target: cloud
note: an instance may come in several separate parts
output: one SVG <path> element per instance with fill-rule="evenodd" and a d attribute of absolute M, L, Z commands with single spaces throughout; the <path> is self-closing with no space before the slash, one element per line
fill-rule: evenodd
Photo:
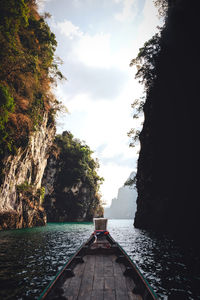
<path fill-rule="evenodd" d="M 115 0 L 116 3 L 118 3 L 122 2 L 123 4 L 123 9 L 121 13 L 115 14 L 115 19 L 121 22 L 132 22 L 134 19 L 137 13 L 136 0 Z"/>
<path fill-rule="evenodd" d="M 113 163 L 118 165 L 121 166 L 126 167 L 124 166 L 131 168 L 131 167 L 135 167 L 135 160 L 138 160 L 137 159 L 137 155 L 135 155 L 135 159 L 134 158 L 132 154 L 130 158 L 126 157 L 125 157 L 124 153 L 120 153 L 120 154 L 112 156 L 113 157 L 104 157 L 106 158 L 101 157 L 101 162 L 103 165 L 107 165 L 109 163 Z M 132 151 L 133 153 L 133 150 Z"/>
<path fill-rule="evenodd" d="M 98 33 L 92 36 L 88 34 L 83 35 L 80 39 L 75 50 L 75 53 L 80 61 L 86 65 L 90 67 L 106 68 L 106 69 L 111 67 L 112 62 L 112 58 L 110 42 L 110 35 L 108 34 Z"/>
<path fill-rule="evenodd" d="M 143 21 L 140 24 L 138 28 L 138 35 L 137 39 L 138 41 L 137 43 L 139 47 L 143 46 L 144 42 L 148 41 L 156 32 L 158 32 L 157 26 L 160 25 L 161 27 L 163 20 L 159 19 L 158 16 L 158 11 L 153 2 L 153 1 L 146 0 L 145 3 L 142 13 L 143 17 Z"/>
<path fill-rule="evenodd" d="M 89 67 L 98 68 L 102 68 L 107 69 L 114 65 L 113 63 L 111 47 L 110 34 L 107 33 L 105 34 L 101 32 L 92 35 L 88 33 L 81 31 L 79 27 L 75 25 L 69 20 L 65 20 L 62 22 L 57 22 L 51 21 L 51 26 L 69 39 L 73 40 L 72 45 L 73 52 L 71 54 L 76 60 Z"/>
<path fill-rule="evenodd" d="M 39 12 L 43 12 L 46 4 L 48 3 L 46 2 L 50 2 L 54 0 L 36 0 L 36 3 L 38 7 L 39 11 Z"/>
<path fill-rule="evenodd" d="M 67 38 L 72 39 L 77 38 L 73 46 L 73 56 L 78 60 L 89 67 L 102 68 L 110 68 L 112 64 L 112 59 L 110 39 L 110 34 L 96 33 L 95 35 L 91 35 L 87 33 L 84 34 L 79 28 L 79 27 L 74 25 L 71 21 L 66 20 L 63 22 L 52 25 L 59 30 L 61 34 L 65 35 Z"/>
<path fill-rule="evenodd" d="M 102 99 L 110 99 L 111 102 L 116 99 L 126 83 L 127 79 L 127 75 L 123 72 L 119 72 L 116 68 L 112 68 L 107 70 L 96 68 L 90 68 L 86 66 L 79 62 L 71 62 L 67 63 L 71 70 L 67 73 L 68 81 L 62 88 L 65 89 L 65 93 L 72 96 L 75 94 L 88 94 L 92 97 L 93 101 L 98 101 Z"/>
<path fill-rule="evenodd" d="M 75 25 L 69 20 L 65 20 L 62 22 L 57 22 L 57 23 L 53 20 L 51 20 L 51 27 L 58 31 L 61 35 L 65 36 L 68 40 L 64 42 L 66 52 L 62 54 L 64 55 L 63 61 L 66 57 L 68 61 L 65 63 L 72 64 L 70 63 L 78 64 L 79 62 L 79 71 L 84 65 L 92 70 L 96 68 L 103 70 L 109 71 L 109 69 L 115 69 L 117 74 L 121 71 L 126 73 L 129 66 L 130 61 L 132 58 L 132 53 L 138 51 L 137 44 L 129 41 L 127 41 L 126 34 L 124 34 L 125 41 L 120 43 L 118 42 L 120 37 L 112 32 L 113 28 L 110 27 L 111 33 L 107 33 L 99 32 L 94 34 L 84 33 L 79 27 Z M 127 42 L 129 46 L 126 44 Z M 80 66 L 81 62 L 82 66 Z"/>
<path fill-rule="evenodd" d="M 83 34 L 78 26 L 73 25 L 71 21 L 67 20 L 63 21 L 65 22 L 60 22 L 56 24 L 54 24 L 54 28 L 55 26 L 59 31 L 60 29 L 61 34 L 62 34 L 71 39 L 73 39 L 75 37 L 81 37 Z"/>

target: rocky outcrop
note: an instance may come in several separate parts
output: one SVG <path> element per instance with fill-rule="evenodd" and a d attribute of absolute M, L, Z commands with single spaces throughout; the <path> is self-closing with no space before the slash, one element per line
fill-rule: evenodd
<path fill-rule="evenodd" d="M 183 239 L 189 245 L 188 240 L 196 240 L 199 233 L 200 220 L 199 215 L 200 209 L 198 175 L 199 155 L 197 150 L 199 143 L 198 139 L 199 101 L 199 55 L 200 47 L 198 42 L 199 28 L 198 14 L 199 10 L 199 1 L 189 2 L 185 0 L 169 1 L 169 8 L 165 27 L 161 35 L 161 49 L 154 65 L 155 75 L 153 83 L 149 88 L 144 109 L 145 119 L 143 128 L 140 135 L 141 149 L 138 162 L 137 183 L 138 194 L 135 227 L 170 232 Z"/>
<path fill-rule="evenodd" d="M 59 181 L 59 175 L 64 165 L 63 162 L 58 159 L 53 155 L 49 158 L 48 163 L 43 180 L 43 184 L 45 187 L 45 200 L 44 204 L 45 210 L 47 214 L 47 218 L 48 222 L 68 222 L 75 221 L 79 222 L 84 221 L 91 221 L 94 216 L 99 217 L 103 217 L 103 210 L 100 206 L 98 210 L 98 198 L 92 190 L 85 183 L 81 181 L 69 187 L 68 183 L 61 185 Z"/>
<path fill-rule="evenodd" d="M 99 217 L 103 216 L 103 209 L 100 203 L 100 198 L 98 191 L 99 182 L 101 179 L 97 174 L 95 170 L 97 166 L 96 162 L 90 157 L 90 152 L 89 147 L 83 144 L 79 141 L 73 138 L 72 134 L 66 131 L 62 135 L 57 137 L 57 142 L 53 143 L 55 147 L 50 156 L 46 167 L 42 184 L 45 188 L 45 196 L 44 207 L 46 211 L 48 222 L 58 222 L 81 221 L 91 221 L 94 216 Z"/>
<path fill-rule="evenodd" d="M 0 229 L 22 228 L 43 225 L 46 223 L 46 215 L 43 208 L 41 206 L 41 183 L 44 172 L 46 166 L 49 153 L 55 133 L 55 127 L 52 125 L 48 125 L 48 118 L 46 114 L 44 114 L 42 125 L 34 132 L 30 135 L 28 143 L 25 149 L 19 148 L 16 155 L 11 155 L 5 158 L 3 162 L 3 181 L 0 192 Z"/>

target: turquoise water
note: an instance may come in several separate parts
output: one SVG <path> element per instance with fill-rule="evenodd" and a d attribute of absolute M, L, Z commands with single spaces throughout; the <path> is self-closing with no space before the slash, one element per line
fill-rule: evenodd
<path fill-rule="evenodd" d="M 93 231 L 93 223 L 49 223 L 47 226 L 28 229 L 4 231 L 0 233 L 0 299 L 37 299 L 39 295 L 71 256 L 90 235 Z M 185 253 L 180 246 L 166 236 L 157 236 L 150 232 L 134 229 L 132 220 L 109 220 L 108 229 L 113 237 L 125 250 L 138 266 L 155 291 L 160 295 L 161 299 L 173 291 L 178 291 L 182 292 L 186 295 L 186 299 L 200 299 L 200 272 L 199 268 L 200 264 L 199 260 L 190 252 Z"/>

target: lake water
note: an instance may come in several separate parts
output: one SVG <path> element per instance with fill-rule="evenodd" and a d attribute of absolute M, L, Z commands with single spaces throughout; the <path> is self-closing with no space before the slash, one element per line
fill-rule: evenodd
<path fill-rule="evenodd" d="M 39 295 L 70 257 L 90 235 L 93 231 L 93 223 L 49 223 L 47 226 L 28 229 L 14 230 L 4 231 L 0 232 L 0 299 L 4 300 L 9 299 L 37 299 Z M 185 252 L 176 242 L 164 235 L 158 236 L 150 232 L 133 228 L 133 220 L 109 220 L 108 225 L 108 229 L 113 237 L 125 250 L 137 265 L 145 277 L 149 282 L 155 291 L 163 299 L 173 291 L 179 291 L 184 293 L 187 299 L 200 299 L 200 260 L 193 255 L 192 251 Z"/>

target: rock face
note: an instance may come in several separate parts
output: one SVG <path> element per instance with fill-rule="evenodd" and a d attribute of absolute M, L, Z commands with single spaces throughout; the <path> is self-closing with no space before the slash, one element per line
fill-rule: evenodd
<path fill-rule="evenodd" d="M 4 159 L 4 171 L 3 169 L 4 177 L 0 192 L 0 229 L 22 228 L 43 225 L 46 223 L 46 215 L 43 208 L 40 206 L 41 196 L 41 182 L 49 153 L 55 133 L 55 127 L 51 125 L 49 127 L 47 115 L 44 115 L 42 124 L 29 138 L 28 146 L 24 149 L 20 148 L 15 156 L 10 156 Z"/>
<path fill-rule="evenodd" d="M 124 187 L 119 188 L 117 198 L 112 199 L 112 202 L 110 207 L 108 207 L 104 208 L 104 215 L 106 218 L 113 219 L 134 219 L 135 214 L 136 210 L 136 203 L 137 193 L 135 189 L 127 186 L 122 186 Z"/>
<path fill-rule="evenodd" d="M 149 90 L 144 108 L 145 120 L 143 129 L 140 135 L 141 149 L 138 162 L 137 185 L 138 194 L 137 205 L 137 210 L 135 220 L 135 227 L 140 228 L 171 232 L 178 237 L 181 237 L 187 241 L 192 238 L 196 239 L 199 232 L 200 221 L 199 214 L 200 209 L 198 175 L 199 154 L 197 150 L 199 146 L 198 136 L 199 104 L 199 71 L 200 67 L 199 58 L 200 47 L 197 38 L 199 34 L 198 12 L 199 10 L 199 1 L 193 1 L 192 4 L 184 0 L 169 1 L 169 7 L 166 24 L 161 36 L 162 40 L 161 49 L 160 53 L 157 59 L 156 76 L 153 85 Z"/>
<path fill-rule="evenodd" d="M 75 184 L 71 187 L 68 185 L 62 184 L 59 180 L 59 175 L 63 168 L 64 164 L 62 160 L 60 160 L 53 155 L 52 154 L 48 160 L 48 164 L 44 174 L 43 183 L 45 187 L 45 200 L 44 204 L 45 210 L 47 214 L 47 218 L 48 222 L 54 222 L 87 221 L 91 221 L 93 217 L 91 207 L 96 196 L 90 188 L 85 185 L 85 183 L 80 181 L 79 183 Z M 103 217 L 103 211 L 98 214 L 98 213 L 94 216 L 98 217 Z"/>
<path fill-rule="evenodd" d="M 58 138 L 57 143 L 55 142 L 55 148 L 48 160 L 47 167 L 46 167 L 42 184 L 45 188 L 45 196 L 44 207 L 47 214 L 47 218 L 48 222 L 59 222 L 82 221 L 91 221 L 94 216 L 99 217 L 103 217 L 103 209 L 100 204 L 100 197 L 98 193 L 99 178 L 95 170 L 94 172 L 96 163 L 91 157 L 86 155 L 87 146 L 81 144 L 81 142 L 73 138 L 71 133 L 66 131 Z M 70 148 L 73 144 L 74 148 Z"/>

